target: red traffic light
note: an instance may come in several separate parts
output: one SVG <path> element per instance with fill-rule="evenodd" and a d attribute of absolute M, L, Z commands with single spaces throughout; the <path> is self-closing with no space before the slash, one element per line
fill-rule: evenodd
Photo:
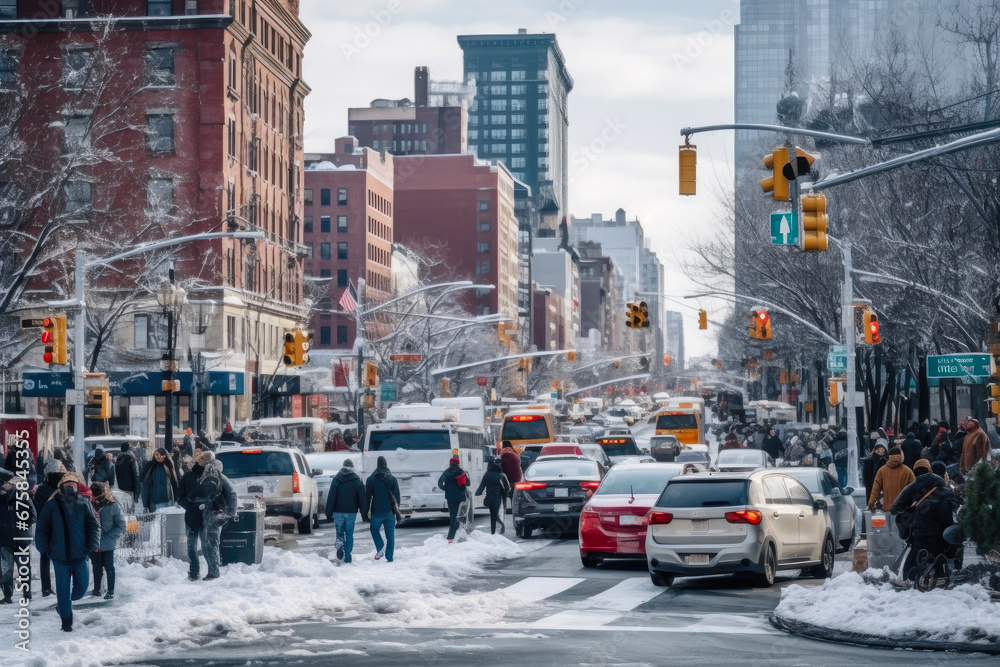
<path fill-rule="evenodd" d="M 52 332 L 48 331 L 44 331 L 41 335 L 41 342 L 44 344 L 51 344 L 54 340 L 54 336 Z"/>
<path fill-rule="evenodd" d="M 54 352 L 43 352 L 43 359 L 44 363 L 49 364 L 54 363 Z"/>
<path fill-rule="evenodd" d="M 758 311 L 757 316 L 762 326 L 767 324 L 769 321 L 769 315 L 766 310 Z"/>
<path fill-rule="evenodd" d="M 880 325 L 878 321 L 872 320 L 869 325 L 871 338 L 874 343 L 878 343 L 881 342 L 880 333 Z"/>

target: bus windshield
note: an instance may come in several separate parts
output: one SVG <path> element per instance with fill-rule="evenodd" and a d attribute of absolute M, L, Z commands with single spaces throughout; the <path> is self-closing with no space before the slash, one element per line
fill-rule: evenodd
<path fill-rule="evenodd" d="M 518 421 L 517 416 L 511 417 L 509 416 L 504 423 L 501 435 L 501 440 L 509 440 L 513 441 L 522 440 L 551 440 L 552 435 L 549 431 L 548 423 L 543 416 L 539 416 Z"/>
<path fill-rule="evenodd" d="M 368 444 L 368 451 L 392 451 L 400 449 L 413 450 L 446 450 L 451 449 L 450 433 L 446 430 L 413 430 L 387 431 L 371 430 Z"/>
<path fill-rule="evenodd" d="M 655 428 L 665 430 L 678 430 L 697 429 L 698 427 L 695 415 L 690 413 L 684 413 L 680 414 L 662 414 L 658 415 Z"/>

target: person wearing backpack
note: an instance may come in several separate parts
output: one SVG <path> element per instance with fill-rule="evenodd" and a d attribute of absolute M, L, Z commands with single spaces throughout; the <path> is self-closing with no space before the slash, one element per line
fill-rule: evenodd
<path fill-rule="evenodd" d="M 325 512 L 328 519 L 333 520 L 336 532 L 336 555 L 339 562 L 351 563 L 355 528 L 357 513 L 361 511 L 363 521 L 368 521 L 365 485 L 354 470 L 354 465 L 352 459 L 345 459 L 342 468 L 333 479 L 328 492 Z"/>
<path fill-rule="evenodd" d="M 500 533 L 504 535 L 505 527 L 503 522 L 499 517 L 500 511 L 503 506 L 504 499 L 510 494 L 510 484 L 499 460 L 493 459 L 488 464 L 487 470 L 475 494 L 477 496 L 481 495 L 485 489 L 486 495 L 484 501 L 490 512 L 491 534 L 496 534 L 497 525 L 499 522 Z"/>
<path fill-rule="evenodd" d="M 197 460 L 203 469 L 198 479 L 198 485 L 189 501 L 202 511 L 202 537 L 203 553 L 206 560 L 208 573 L 202 581 L 210 581 L 220 578 L 220 542 L 222 528 L 229 519 L 238 520 L 237 508 L 238 499 L 231 482 L 223 473 L 223 465 L 211 451 L 203 451 Z"/>
<path fill-rule="evenodd" d="M 133 452 L 130 451 L 131 447 L 129 443 L 125 442 L 120 447 L 121 452 L 115 461 L 114 465 L 118 488 L 122 491 L 132 494 L 134 501 L 138 502 L 140 493 L 140 482 L 138 462 Z"/>
<path fill-rule="evenodd" d="M 450 459 L 448 468 L 443 472 L 438 481 L 438 487 L 444 491 L 449 511 L 450 524 L 447 539 L 451 544 L 459 527 L 458 513 L 461 503 L 466 499 L 466 489 L 469 485 L 469 476 L 460 466 L 460 460 L 456 457 Z"/>
<path fill-rule="evenodd" d="M 362 514 L 367 514 L 370 519 L 370 531 L 377 550 L 374 560 L 379 560 L 384 556 L 387 562 L 393 562 L 394 550 L 394 537 L 396 522 L 402 518 L 398 508 L 401 498 L 398 482 L 389 470 L 384 456 L 378 456 L 376 469 L 372 475 L 368 477 L 365 488 L 366 507 Z M 381 531 L 384 527 L 385 541 L 383 541 Z"/>
<path fill-rule="evenodd" d="M 108 485 L 103 482 L 93 482 L 90 487 L 93 496 L 92 505 L 101 526 L 100 547 L 90 553 L 94 583 L 93 596 L 100 597 L 103 572 L 107 573 L 108 590 L 103 599 L 110 600 L 114 598 L 115 580 L 114 555 L 118 540 L 126 531 L 126 523 L 122 511 Z"/>
<path fill-rule="evenodd" d="M 917 474 L 916 479 L 902 490 L 891 507 L 891 513 L 897 517 L 913 506 L 913 515 L 909 530 L 910 551 L 902 570 L 904 577 L 912 580 L 919 553 L 924 550 L 932 560 L 937 559 L 948 551 L 950 546 L 943 536 L 945 530 L 955 523 L 954 514 L 960 505 L 959 500 L 946 484 L 943 478 L 933 473 L 931 463 L 924 458 L 914 463 L 914 470 Z M 943 563 L 938 563 L 937 576 L 943 575 Z"/>

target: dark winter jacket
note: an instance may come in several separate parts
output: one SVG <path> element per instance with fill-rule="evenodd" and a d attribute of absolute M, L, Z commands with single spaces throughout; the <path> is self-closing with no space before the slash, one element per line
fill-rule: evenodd
<path fill-rule="evenodd" d="M 61 472 L 51 473 L 45 477 L 45 482 L 36 487 L 33 499 L 33 503 L 39 515 L 42 509 L 45 504 L 58 489 L 59 482 L 65 473 Z"/>
<path fill-rule="evenodd" d="M 774 459 L 781 457 L 784 451 L 782 444 L 781 438 L 776 435 L 770 435 L 763 439 L 761 448 Z"/>
<path fill-rule="evenodd" d="M 103 450 L 98 450 L 92 462 L 88 472 L 90 483 L 101 482 L 108 484 L 109 487 L 115 487 L 116 472 L 114 464 L 108 461 Z"/>
<path fill-rule="evenodd" d="M 508 480 L 512 484 L 522 481 L 522 471 L 520 458 L 514 449 L 507 449 L 502 452 L 500 457 L 502 469 Z"/>
<path fill-rule="evenodd" d="M 904 511 L 914 503 L 921 501 L 915 509 L 911 533 L 913 537 L 940 537 L 945 529 L 954 524 L 954 512 L 959 508 L 959 500 L 946 485 L 941 477 L 932 473 L 924 473 L 902 491 L 892 506 L 891 513 L 896 515 Z M 932 488 L 934 493 L 921 500 Z"/>
<path fill-rule="evenodd" d="M 98 498 L 93 501 L 93 506 L 101 527 L 100 542 L 99 549 L 94 550 L 103 552 L 116 550 L 118 538 L 125 534 L 127 526 L 120 506 L 116 501 L 105 498 Z"/>
<path fill-rule="evenodd" d="M 487 472 L 484 475 L 478 488 L 475 493 L 476 496 L 481 495 L 485 489 L 486 494 L 484 500 L 484 504 L 488 507 L 494 508 L 499 507 L 503 504 L 503 500 L 509 495 L 510 488 L 510 484 L 500 465 L 491 462 L 488 466 Z"/>
<path fill-rule="evenodd" d="M 866 491 L 866 498 L 870 496 L 874 480 L 878 472 L 887 462 L 887 458 L 879 456 L 874 452 L 863 460 L 862 471 L 862 475 Z"/>
<path fill-rule="evenodd" d="M 37 518 L 36 510 L 33 503 L 24 503 L 18 507 L 18 484 L 26 488 L 28 484 L 25 478 L 14 478 L 1 482 L 0 487 L 0 547 L 12 550 L 16 547 L 15 537 L 30 537 Z M 27 529 L 16 527 L 24 517 L 27 512 Z M 19 513 L 22 515 L 21 519 L 17 518 Z M 23 544 L 28 543 L 17 541 Z"/>
<path fill-rule="evenodd" d="M 194 502 L 195 495 L 199 485 L 199 478 L 204 469 L 201 465 L 195 464 L 192 469 L 187 472 L 182 476 L 178 486 L 177 502 L 185 511 L 185 525 L 193 531 L 200 531 L 203 526 L 203 510 L 199 509 L 200 501 Z"/>
<path fill-rule="evenodd" d="M 334 513 L 354 514 L 361 511 L 363 519 L 368 520 L 366 501 L 366 495 L 365 486 L 352 468 L 345 467 L 341 469 L 331 482 L 326 504 L 325 513 L 328 519 L 332 519 Z"/>
<path fill-rule="evenodd" d="M 131 451 L 127 451 L 120 454 L 115 461 L 115 471 L 118 488 L 123 491 L 131 493 L 134 495 L 138 493 L 140 489 L 140 480 L 138 463 L 134 455 Z"/>
<path fill-rule="evenodd" d="M 460 502 L 465 500 L 465 489 L 469 482 L 469 477 L 461 467 L 457 464 L 450 464 L 448 469 L 443 472 L 438 481 L 438 487 L 445 491 L 445 497 L 447 502 Z M 460 486 L 458 482 L 458 478 L 464 474 L 466 478 L 465 486 Z"/>
<path fill-rule="evenodd" d="M 202 509 L 204 526 L 218 526 L 225 522 L 226 518 L 236 514 L 237 506 L 237 498 L 234 488 L 229 480 L 223 473 L 223 465 L 219 460 L 214 460 L 204 467 L 198 479 L 198 485 L 190 502 L 195 503 Z"/>
<path fill-rule="evenodd" d="M 848 449 L 848 441 L 846 432 L 839 432 L 830 445 L 833 461 L 836 466 L 843 468 L 847 467 L 849 454 Z"/>
<path fill-rule="evenodd" d="M 141 491 L 143 505 L 151 512 L 155 505 L 165 503 L 173 503 L 176 496 L 176 482 L 172 465 L 168 457 L 161 463 L 153 459 L 146 464 L 141 474 Z"/>
<path fill-rule="evenodd" d="M 907 437 L 900 446 L 903 453 L 903 464 L 912 469 L 915 463 L 920 460 L 923 446 L 921 442 L 916 437 Z"/>
<path fill-rule="evenodd" d="M 100 524 L 94 513 L 89 500 L 74 485 L 63 485 L 44 506 L 40 514 L 36 528 L 35 545 L 39 553 L 46 554 L 53 560 L 63 562 L 73 561 L 86 558 L 90 552 L 99 549 L 101 532 Z"/>
<path fill-rule="evenodd" d="M 402 501 L 398 482 L 387 467 L 377 467 L 375 471 L 367 480 L 365 486 L 367 507 L 364 508 L 369 517 L 392 514 L 392 505 L 390 495 L 395 498 L 397 505 Z"/>

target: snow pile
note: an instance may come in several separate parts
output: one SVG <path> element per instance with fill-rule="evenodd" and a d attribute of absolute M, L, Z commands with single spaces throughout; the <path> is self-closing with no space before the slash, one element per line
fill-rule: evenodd
<path fill-rule="evenodd" d="M 261 566 L 236 565 L 224 566 L 220 580 L 191 582 L 187 578 L 187 564 L 173 558 L 151 567 L 122 562 L 117 564 L 116 598 L 112 606 L 87 608 L 78 605 L 74 612 L 74 632 L 61 633 L 53 597 L 32 601 L 31 654 L 25 658 L 28 665 L 98 665 L 113 662 L 139 661 L 171 648 L 203 646 L 208 642 L 246 642 L 264 637 L 273 631 L 253 624 L 304 621 L 337 622 L 337 615 L 353 620 L 379 618 L 395 626 L 452 617 L 475 621 L 493 620 L 507 611 L 502 592 L 460 595 L 451 592 L 456 581 L 481 572 L 485 564 L 522 555 L 520 548 L 504 537 L 474 531 L 466 541 L 449 545 L 441 534 L 428 538 L 422 546 L 396 549 L 395 562 L 374 561 L 374 553 L 354 552 L 354 563 L 341 565 L 321 556 L 266 547 Z"/>
<path fill-rule="evenodd" d="M 849 572 L 830 580 L 818 587 L 788 586 L 782 592 L 781 601 L 774 613 L 781 620 L 808 624 L 838 632 L 891 639 L 980 644 L 997 643 L 1000 639 L 1000 606 L 991 602 L 987 590 L 979 585 L 965 584 L 950 590 L 937 589 L 924 593 L 914 590 L 897 591 L 890 583 L 875 585 L 866 584 L 859 573 Z"/>

